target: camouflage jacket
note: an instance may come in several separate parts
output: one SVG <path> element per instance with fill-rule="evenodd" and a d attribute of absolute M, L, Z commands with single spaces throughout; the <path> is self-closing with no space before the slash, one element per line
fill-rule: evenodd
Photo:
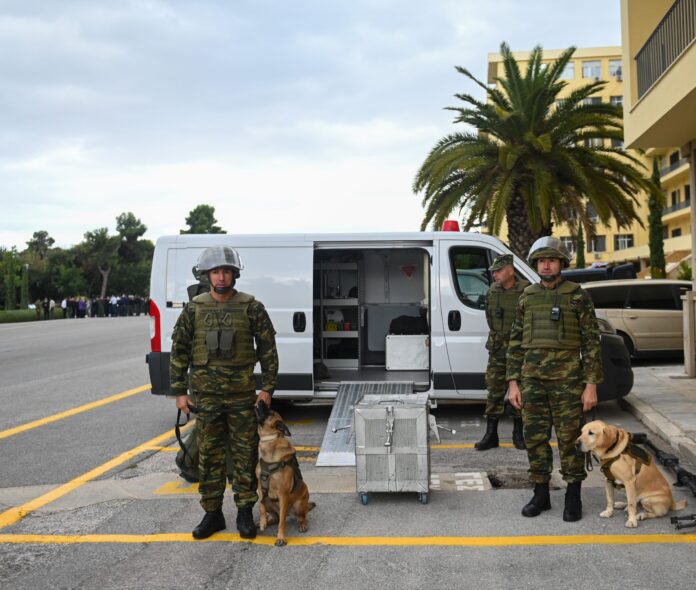
<path fill-rule="evenodd" d="M 506 379 L 509 381 L 527 377 L 545 380 L 579 380 L 585 383 L 601 384 L 603 377 L 599 329 L 591 298 L 585 290 L 581 289 L 572 294 L 570 304 L 576 311 L 581 337 L 580 351 L 543 348 L 522 349 L 526 294 L 522 294 L 518 300 L 516 316 L 511 330 L 507 356 Z"/>
<path fill-rule="evenodd" d="M 241 367 L 217 366 L 191 366 L 195 318 L 194 305 L 186 304 L 175 325 L 172 335 L 172 347 L 170 361 L 170 391 L 173 396 L 184 395 L 188 393 L 189 380 L 188 376 L 190 368 L 190 385 L 192 393 L 218 393 L 223 394 L 256 390 L 256 384 L 253 372 L 255 366 Z M 276 386 L 279 363 L 275 340 L 275 331 L 268 313 L 261 302 L 254 300 L 249 304 L 247 312 L 252 333 L 254 337 L 256 353 L 261 369 L 261 389 L 272 394 Z"/>

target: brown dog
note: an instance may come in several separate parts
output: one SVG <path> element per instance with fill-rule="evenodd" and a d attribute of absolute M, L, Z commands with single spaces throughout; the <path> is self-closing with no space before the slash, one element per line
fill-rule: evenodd
<path fill-rule="evenodd" d="M 628 516 L 625 526 L 631 528 L 637 527 L 637 521 L 665 516 L 671 510 L 682 510 L 687 504 L 686 500 L 675 502 L 669 485 L 647 452 L 632 445 L 629 433 L 625 430 L 598 420 L 585 424 L 580 435 L 576 442 L 576 447 L 583 452 L 591 452 L 600 463 L 607 479 L 605 483 L 607 506 L 599 517 L 607 518 L 612 516 L 615 508 L 627 508 Z M 626 489 L 627 502 L 614 502 L 614 488 L 622 484 Z M 643 508 L 642 512 L 636 513 L 639 502 Z"/>
<path fill-rule="evenodd" d="M 259 528 L 262 532 L 268 526 L 279 523 L 276 546 L 283 546 L 287 544 L 285 533 L 285 521 L 289 511 L 295 514 L 300 532 L 307 532 L 307 513 L 316 506 L 314 502 L 309 502 L 309 489 L 302 479 L 294 447 L 285 437 L 291 435 L 281 416 L 276 412 L 271 410 L 263 422 L 258 426 L 259 442 L 259 461 L 256 468 L 256 474 L 259 483 L 258 487 L 260 518 Z"/>

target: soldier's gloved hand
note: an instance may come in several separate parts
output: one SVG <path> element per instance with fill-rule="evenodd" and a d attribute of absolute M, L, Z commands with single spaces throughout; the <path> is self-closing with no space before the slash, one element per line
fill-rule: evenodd
<path fill-rule="evenodd" d="M 259 399 L 254 407 L 254 411 L 258 423 L 262 424 L 269 415 L 269 409 L 265 402 Z"/>
<path fill-rule="evenodd" d="M 516 409 L 522 409 L 522 399 L 520 390 L 518 385 L 516 381 L 509 381 L 508 399 L 509 403 Z"/>
<path fill-rule="evenodd" d="M 183 412 L 188 415 L 190 411 L 189 395 L 180 395 L 176 397 L 176 407 Z"/>

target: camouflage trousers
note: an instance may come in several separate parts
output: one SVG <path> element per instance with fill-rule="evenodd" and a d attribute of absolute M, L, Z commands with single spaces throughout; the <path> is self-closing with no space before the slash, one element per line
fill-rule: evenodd
<path fill-rule="evenodd" d="M 258 445 L 257 422 L 253 409 L 257 395 L 253 392 L 237 393 L 230 395 L 208 394 L 198 394 L 195 399 L 199 411 L 196 417 L 198 432 L 199 458 L 199 491 L 201 495 L 201 506 L 207 511 L 221 509 L 227 480 L 231 482 L 235 503 L 238 507 L 251 506 L 258 500 L 255 470 L 258 456 Z M 226 473 L 226 450 L 229 446 L 233 473 Z"/>
<path fill-rule="evenodd" d="M 508 388 L 508 384 L 506 378 L 506 348 L 502 349 L 503 354 L 499 351 L 489 353 L 487 368 L 485 376 L 485 380 L 487 391 L 487 400 L 484 415 L 487 418 L 502 418 L 505 411 L 505 404 L 504 399 Z M 520 411 L 509 406 L 514 412 L 515 417 L 520 417 Z"/>
<path fill-rule="evenodd" d="M 575 442 L 580 433 L 583 422 L 582 397 L 583 385 L 580 381 L 546 380 L 523 378 L 521 385 L 523 405 L 522 413 L 524 432 L 528 456 L 530 481 L 534 483 L 548 483 L 554 465 L 550 442 L 552 425 L 555 430 L 558 444 L 563 479 L 569 483 L 581 481 L 586 478 L 583 457 L 576 454 Z"/>

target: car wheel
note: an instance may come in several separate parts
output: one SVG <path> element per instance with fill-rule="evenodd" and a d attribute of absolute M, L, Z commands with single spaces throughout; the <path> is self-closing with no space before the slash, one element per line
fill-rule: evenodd
<path fill-rule="evenodd" d="M 621 336 L 623 340 L 631 358 L 635 358 L 635 348 L 632 339 L 625 333 L 619 331 L 617 334 Z"/>

